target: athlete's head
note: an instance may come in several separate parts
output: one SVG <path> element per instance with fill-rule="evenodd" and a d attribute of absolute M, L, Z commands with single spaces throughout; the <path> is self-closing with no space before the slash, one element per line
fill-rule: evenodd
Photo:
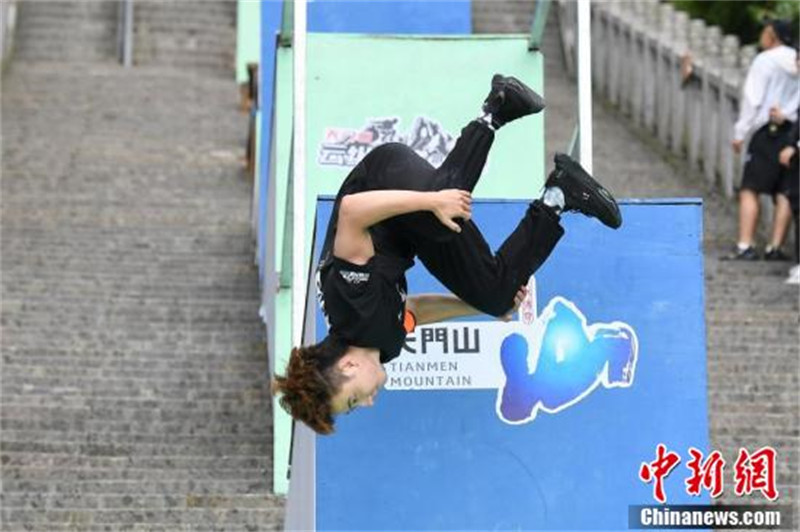
<path fill-rule="evenodd" d="M 275 376 L 273 392 L 282 394 L 280 404 L 293 417 L 303 422 L 320 434 L 331 434 L 334 429 L 334 415 L 348 412 L 359 406 L 372 406 L 377 392 L 386 380 L 386 375 L 380 362 L 378 349 L 350 346 L 333 336 L 328 336 L 318 344 L 293 349 L 284 376 Z"/>

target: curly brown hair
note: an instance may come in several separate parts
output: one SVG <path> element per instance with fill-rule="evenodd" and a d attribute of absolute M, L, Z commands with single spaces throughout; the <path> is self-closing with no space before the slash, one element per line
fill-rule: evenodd
<path fill-rule="evenodd" d="M 303 422 L 319 434 L 331 434 L 334 430 L 334 421 L 330 399 L 340 390 L 342 385 L 347 379 L 337 368 L 335 363 L 347 352 L 348 345 L 336 337 L 328 336 L 318 344 L 293 348 L 284 376 L 275 375 L 272 389 L 274 394 L 281 393 L 280 404 L 292 417 Z"/>

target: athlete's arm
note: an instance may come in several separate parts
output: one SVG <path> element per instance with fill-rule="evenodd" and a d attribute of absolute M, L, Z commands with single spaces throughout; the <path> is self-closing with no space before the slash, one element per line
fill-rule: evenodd
<path fill-rule="evenodd" d="M 416 325 L 421 325 L 429 323 L 434 323 L 450 319 L 467 316 L 481 314 L 479 310 L 472 307 L 459 298 L 453 295 L 435 294 L 423 294 L 407 297 L 406 308 L 416 317 Z M 513 305 L 505 315 L 499 318 L 504 321 L 508 321 L 517 310 L 527 294 L 527 286 L 521 286 L 515 296 Z"/>
<path fill-rule="evenodd" d="M 481 314 L 481 312 L 475 309 L 454 295 L 436 294 L 421 294 L 414 296 L 408 296 L 406 303 L 406 308 L 413 314 L 416 319 L 416 324 L 421 325 L 438 322 L 459 317 Z"/>
<path fill-rule="evenodd" d="M 403 190 L 376 190 L 347 195 L 342 198 L 339 208 L 336 236 L 334 242 L 334 255 L 357 264 L 364 264 L 375 254 L 371 238 L 367 230 L 371 226 L 391 217 L 418 211 L 432 211 L 440 221 L 454 231 L 459 232 L 461 228 L 452 219 L 457 218 L 469 219 L 471 215 L 471 197 L 469 192 L 456 189 L 426 192 Z"/>

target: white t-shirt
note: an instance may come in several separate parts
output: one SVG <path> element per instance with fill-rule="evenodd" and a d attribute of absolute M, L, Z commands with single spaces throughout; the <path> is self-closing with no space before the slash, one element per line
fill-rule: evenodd
<path fill-rule="evenodd" d="M 779 108 L 784 116 L 793 120 L 800 104 L 800 76 L 798 72 L 796 51 L 789 46 L 781 45 L 760 53 L 755 57 L 747 73 L 741 96 L 739 118 L 734 127 L 734 140 L 743 140 L 748 134 L 769 123 L 769 109 L 774 106 Z"/>

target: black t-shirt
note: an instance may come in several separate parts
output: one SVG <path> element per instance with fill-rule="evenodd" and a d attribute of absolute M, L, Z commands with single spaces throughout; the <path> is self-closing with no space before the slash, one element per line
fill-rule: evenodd
<path fill-rule="evenodd" d="M 399 235 L 392 220 L 387 220 L 369 228 L 376 254 L 364 265 L 358 265 L 334 256 L 333 245 L 341 200 L 345 195 L 370 190 L 368 177 L 361 166 L 357 166 L 344 182 L 336 198 L 321 255 L 317 277 L 317 285 L 321 306 L 329 325 L 329 332 L 338 336 L 351 345 L 380 349 L 380 362 L 385 363 L 399 356 L 407 333 L 404 324 L 407 287 L 405 271 L 413 265 L 413 254 Z"/>

